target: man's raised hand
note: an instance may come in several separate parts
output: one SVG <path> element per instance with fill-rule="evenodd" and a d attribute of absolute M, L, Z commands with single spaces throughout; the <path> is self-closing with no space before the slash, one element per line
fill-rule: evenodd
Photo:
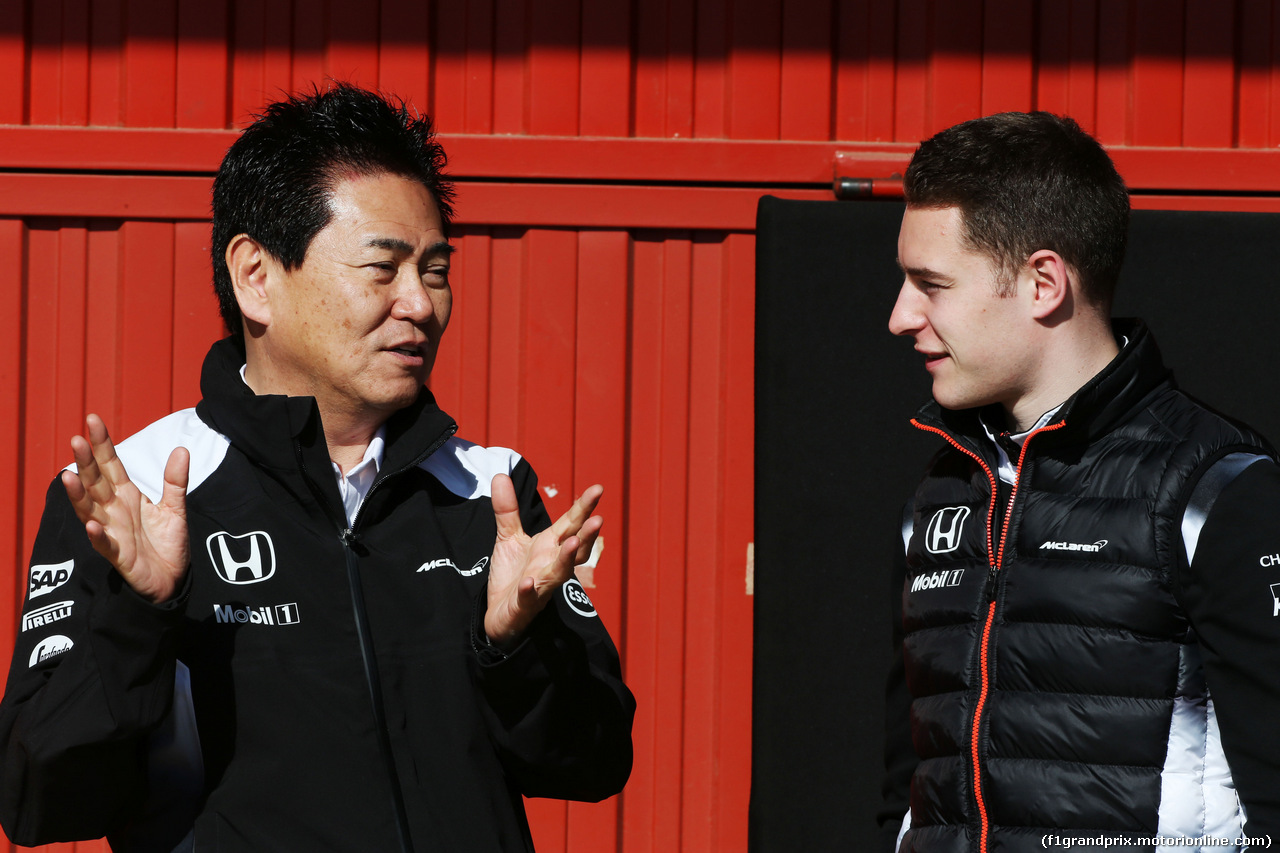
<path fill-rule="evenodd" d="M 189 545 L 185 503 L 190 463 L 189 451 L 180 447 L 173 450 L 166 464 L 160 503 L 152 503 L 130 480 L 100 417 L 90 413 L 86 418 L 88 440 L 76 435 L 71 441 L 77 472 L 64 471 L 60 479 L 94 549 L 109 561 L 140 596 L 156 604 L 174 598 L 189 564 Z"/>
<path fill-rule="evenodd" d="M 523 531 L 514 487 L 508 475 L 499 474 L 493 478 L 491 486 L 492 503 L 497 524 L 497 534 L 488 577 L 488 605 L 484 623 L 485 633 L 492 642 L 507 649 L 514 646 L 532 620 L 546 605 L 550 598 L 573 574 L 574 567 L 587 561 L 604 520 L 592 514 L 603 492 L 600 485 L 590 486 L 552 526 L 531 538 Z"/>

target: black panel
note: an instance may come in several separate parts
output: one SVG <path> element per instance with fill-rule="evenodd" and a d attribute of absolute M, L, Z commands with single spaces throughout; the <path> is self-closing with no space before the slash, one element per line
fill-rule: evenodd
<path fill-rule="evenodd" d="M 1276 250 L 1280 243 L 1280 215 L 1264 213 L 1134 211 L 1130 241 L 1114 312 L 1119 316 L 1140 316 L 1147 321 L 1181 386 L 1191 395 L 1261 431 L 1273 443 L 1280 439 L 1280 400 L 1268 352 L 1278 327 L 1280 296 Z"/>
<path fill-rule="evenodd" d="M 888 659 L 888 574 L 903 504 L 938 442 L 906 423 L 930 392 L 927 375 L 909 340 L 893 338 L 885 327 L 901 280 L 894 258 L 902 205 L 894 202 L 791 202 L 766 197 L 759 203 L 757 241 L 755 660 L 751 849 L 763 853 L 854 849 L 873 838 L 880 794 L 883 678 Z M 1274 393 L 1268 356 L 1280 295 L 1269 263 L 1280 232 L 1280 215 L 1135 211 L 1116 314 L 1145 317 L 1185 390 L 1275 438 L 1280 437 L 1280 396 Z"/>

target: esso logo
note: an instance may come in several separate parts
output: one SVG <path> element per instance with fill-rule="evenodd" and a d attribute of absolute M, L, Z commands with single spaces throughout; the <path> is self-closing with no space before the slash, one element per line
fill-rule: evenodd
<path fill-rule="evenodd" d="M 571 609 L 582 616 L 593 617 L 598 615 L 596 610 L 579 581 L 574 577 L 563 584 L 561 588 L 565 601 Z"/>

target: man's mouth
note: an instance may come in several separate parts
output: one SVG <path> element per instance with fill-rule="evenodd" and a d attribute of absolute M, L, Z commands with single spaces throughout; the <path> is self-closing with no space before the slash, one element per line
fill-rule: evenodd
<path fill-rule="evenodd" d="M 925 358 L 925 364 L 926 370 L 931 371 L 948 357 L 946 353 L 937 353 L 923 352 L 922 354 Z"/>
<path fill-rule="evenodd" d="M 423 356 L 430 339 L 424 338 L 419 341 L 415 335 L 413 338 L 394 343 L 386 347 L 387 351 L 411 357 L 419 357 Z"/>

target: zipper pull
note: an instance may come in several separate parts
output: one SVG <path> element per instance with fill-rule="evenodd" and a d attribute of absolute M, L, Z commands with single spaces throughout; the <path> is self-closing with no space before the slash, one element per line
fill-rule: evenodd
<path fill-rule="evenodd" d="M 996 599 L 997 572 L 995 566 L 989 566 L 984 591 L 985 601 L 992 602 Z"/>

